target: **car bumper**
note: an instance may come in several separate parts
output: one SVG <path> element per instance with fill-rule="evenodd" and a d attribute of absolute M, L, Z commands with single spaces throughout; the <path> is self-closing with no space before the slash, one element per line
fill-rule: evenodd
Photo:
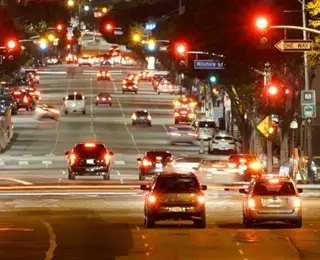
<path fill-rule="evenodd" d="M 112 100 L 100 100 L 95 102 L 98 104 L 108 104 L 112 103 Z"/>
<path fill-rule="evenodd" d="M 146 119 L 136 119 L 138 120 L 133 120 L 132 123 L 137 124 L 151 124 L 151 121 Z"/>
<path fill-rule="evenodd" d="M 182 122 L 192 122 L 193 120 L 193 118 L 191 119 L 187 117 L 178 117 L 180 118 L 175 118 L 175 121 Z"/>
<path fill-rule="evenodd" d="M 148 214 L 152 216 L 156 221 L 161 220 L 173 219 L 177 219 L 190 220 L 194 218 L 200 218 L 206 210 L 203 207 L 199 206 L 182 206 L 176 205 L 174 206 L 163 206 L 151 208 L 152 207 L 148 208 Z"/>
<path fill-rule="evenodd" d="M 278 210 L 263 211 L 259 211 L 259 209 L 255 209 L 257 210 L 248 210 L 246 215 L 249 220 L 262 221 L 283 221 L 298 220 L 302 218 L 302 210 L 300 209 L 294 209 L 290 212 L 285 213 Z"/>
<path fill-rule="evenodd" d="M 85 108 L 83 107 L 79 108 L 81 107 L 66 107 L 66 110 L 69 112 L 81 112 L 85 110 Z"/>
<path fill-rule="evenodd" d="M 164 168 L 163 167 L 159 168 L 151 167 L 153 168 L 140 169 L 140 174 L 143 176 L 152 176 L 159 173 L 164 172 Z"/>
<path fill-rule="evenodd" d="M 124 89 L 123 87 L 122 91 L 125 92 L 134 92 L 138 91 L 138 88 L 134 88 L 130 89 L 128 88 Z"/>
<path fill-rule="evenodd" d="M 73 166 L 75 167 L 70 167 L 70 169 L 71 171 L 76 173 L 76 175 L 90 176 L 93 175 L 102 175 L 105 173 L 109 173 L 110 166 Z"/>
<path fill-rule="evenodd" d="M 171 137 L 171 142 L 178 143 L 188 143 L 193 142 L 196 140 L 193 137 L 189 136 L 182 136 L 180 137 Z"/>
<path fill-rule="evenodd" d="M 97 80 L 110 80 L 110 77 L 97 77 Z"/>

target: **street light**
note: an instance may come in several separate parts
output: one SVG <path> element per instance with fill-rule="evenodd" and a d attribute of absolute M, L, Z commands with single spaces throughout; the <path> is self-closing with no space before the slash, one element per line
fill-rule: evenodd
<path fill-rule="evenodd" d="M 75 5 L 75 4 L 74 0 L 68 0 L 67 4 L 69 8 L 70 7 L 74 7 Z"/>
<path fill-rule="evenodd" d="M 134 34 L 133 37 L 133 41 L 138 42 L 142 41 L 141 40 L 141 36 L 138 34 Z"/>
<path fill-rule="evenodd" d="M 55 40 L 55 36 L 53 34 L 49 34 L 48 36 L 48 40 L 51 42 L 53 42 Z"/>
<path fill-rule="evenodd" d="M 90 6 L 86 5 L 82 8 L 84 8 L 84 12 L 85 10 L 86 12 L 90 10 Z"/>
<path fill-rule="evenodd" d="M 108 11 L 109 10 L 105 7 L 103 8 L 102 9 L 102 13 L 107 13 Z"/>

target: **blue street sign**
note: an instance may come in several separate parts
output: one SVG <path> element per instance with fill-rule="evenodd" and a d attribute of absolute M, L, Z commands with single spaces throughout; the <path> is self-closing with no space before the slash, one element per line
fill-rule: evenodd
<path fill-rule="evenodd" d="M 224 62 L 217 60 L 194 60 L 194 69 L 225 69 L 225 65 Z"/>

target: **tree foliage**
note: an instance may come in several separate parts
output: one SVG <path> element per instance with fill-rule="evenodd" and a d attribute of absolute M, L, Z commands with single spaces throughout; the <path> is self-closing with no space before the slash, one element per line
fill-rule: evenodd
<path fill-rule="evenodd" d="M 309 12 L 310 17 L 309 24 L 312 28 L 319 29 L 320 27 L 320 0 L 316 0 L 309 2 L 306 7 Z M 312 67 L 318 65 L 320 56 L 320 36 L 318 35 L 314 37 L 313 50 L 309 52 L 308 53 L 308 57 L 309 65 Z"/>
<path fill-rule="evenodd" d="M 46 31 L 48 27 L 46 22 L 42 20 L 37 23 L 29 23 L 25 25 L 24 31 L 29 35 L 40 35 L 46 32 Z"/>

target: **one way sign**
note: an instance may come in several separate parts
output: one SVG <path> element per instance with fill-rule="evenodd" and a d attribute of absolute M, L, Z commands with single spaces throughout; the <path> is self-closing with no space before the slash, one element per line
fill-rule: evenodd
<path fill-rule="evenodd" d="M 281 40 L 276 44 L 274 45 L 276 48 L 282 52 L 301 52 L 308 51 L 312 50 L 312 41 L 310 40 Z"/>

